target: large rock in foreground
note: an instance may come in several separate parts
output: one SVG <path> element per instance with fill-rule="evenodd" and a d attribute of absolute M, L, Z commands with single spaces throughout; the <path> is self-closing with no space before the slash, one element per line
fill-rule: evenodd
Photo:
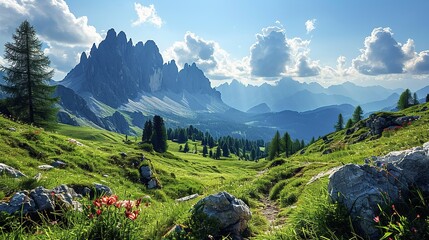
<path fill-rule="evenodd" d="M 201 200 L 193 207 L 192 217 L 199 222 L 194 223 L 203 225 L 208 223 L 215 225 L 210 229 L 214 230 L 218 230 L 218 232 L 211 232 L 207 233 L 216 237 L 228 235 L 234 239 L 242 239 L 241 235 L 246 228 L 248 222 L 252 216 L 249 208 L 243 201 L 226 192 L 221 192 L 208 196 Z"/>
<path fill-rule="evenodd" d="M 330 181 L 328 187 L 329 195 L 334 202 L 338 202 L 342 204 L 348 209 L 358 228 L 364 234 L 368 236 L 372 239 L 379 239 L 378 232 L 375 226 L 373 219 L 378 213 L 378 205 L 382 205 L 386 203 L 386 199 L 391 202 L 398 202 L 405 201 L 410 190 L 410 186 L 416 187 L 426 194 L 429 194 L 429 141 L 421 147 L 416 147 L 408 150 L 392 152 L 382 157 L 373 157 L 371 165 L 361 165 L 349 164 L 340 168 L 330 176 Z"/>

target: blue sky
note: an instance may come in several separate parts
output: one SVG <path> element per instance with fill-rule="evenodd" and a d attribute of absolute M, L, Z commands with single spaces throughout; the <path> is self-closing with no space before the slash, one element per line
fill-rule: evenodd
<path fill-rule="evenodd" d="M 56 71 L 55 79 L 60 81 L 77 62 L 82 51 L 88 51 L 93 42 L 99 43 L 104 37 L 107 30 L 114 28 L 116 32 L 123 31 L 135 42 L 151 39 L 155 40 L 166 62 L 174 57 L 181 68 L 184 63 L 195 61 L 215 85 L 235 78 L 245 83 L 256 84 L 288 77 L 307 82 L 315 81 L 325 85 L 337 84 L 346 81 L 351 81 L 361 85 L 382 85 L 388 87 L 409 87 L 415 89 L 429 84 L 429 28 L 425 26 L 426 11 L 429 7 L 429 1 L 370 0 L 348 1 L 329 1 L 313 0 L 287 1 L 226 0 L 208 1 L 197 0 L 177 1 L 139 1 L 117 0 L 113 1 L 47 0 L 28 1 L 16 0 L 0 0 L 0 44 L 10 41 L 12 33 L 22 20 L 28 19 L 36 28 Z"/>

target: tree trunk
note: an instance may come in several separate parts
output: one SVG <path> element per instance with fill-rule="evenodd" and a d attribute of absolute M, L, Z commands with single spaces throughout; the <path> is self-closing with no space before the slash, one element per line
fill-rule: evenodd
<path fill-rule="evenodd" d="M 30 55 L 29 42 L 28 29 L 26 29 L 26 52 L 27 70 L 27 85 L 29 105 L 29 121 L 30 123 L 34 123 L 34 108 L 33 103 L 32 92 L 30 68 Z"/>

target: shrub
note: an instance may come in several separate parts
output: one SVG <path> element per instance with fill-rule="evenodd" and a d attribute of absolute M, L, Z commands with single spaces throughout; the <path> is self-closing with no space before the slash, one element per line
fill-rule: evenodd
<path fill-rule="evenodd" d="M 153 152 L 154 148 L 153 150 L 153 145 L 149 143 L 144 143 L 140 145 L 140 148 L 145 151 L 148 152 Z"/>

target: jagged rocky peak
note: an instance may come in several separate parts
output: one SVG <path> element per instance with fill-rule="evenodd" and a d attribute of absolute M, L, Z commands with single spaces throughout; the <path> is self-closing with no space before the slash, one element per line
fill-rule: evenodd
<path fill-rule="evenodd" d="M 186 90 L 191 93 L 210 93 L 214 91 L 211 87 L 209 79 L 204 75 L 203 71 L 198 68 L 194 62 L 192 65 L 190 65 L 186 63 L 183 69 L 179 72 L 178 77 L 178 81 L 184 90 Z"/>
<path fill-rule="evenodd" d="M 175 60 L 171 60 L 163 65 L 162 74 L 162 89 L 167 91 L 169 90 L 177 92 L 181 90 L 178 86 L 177 84 L 178 76 L 178 68 L 176 64 Z"/>

